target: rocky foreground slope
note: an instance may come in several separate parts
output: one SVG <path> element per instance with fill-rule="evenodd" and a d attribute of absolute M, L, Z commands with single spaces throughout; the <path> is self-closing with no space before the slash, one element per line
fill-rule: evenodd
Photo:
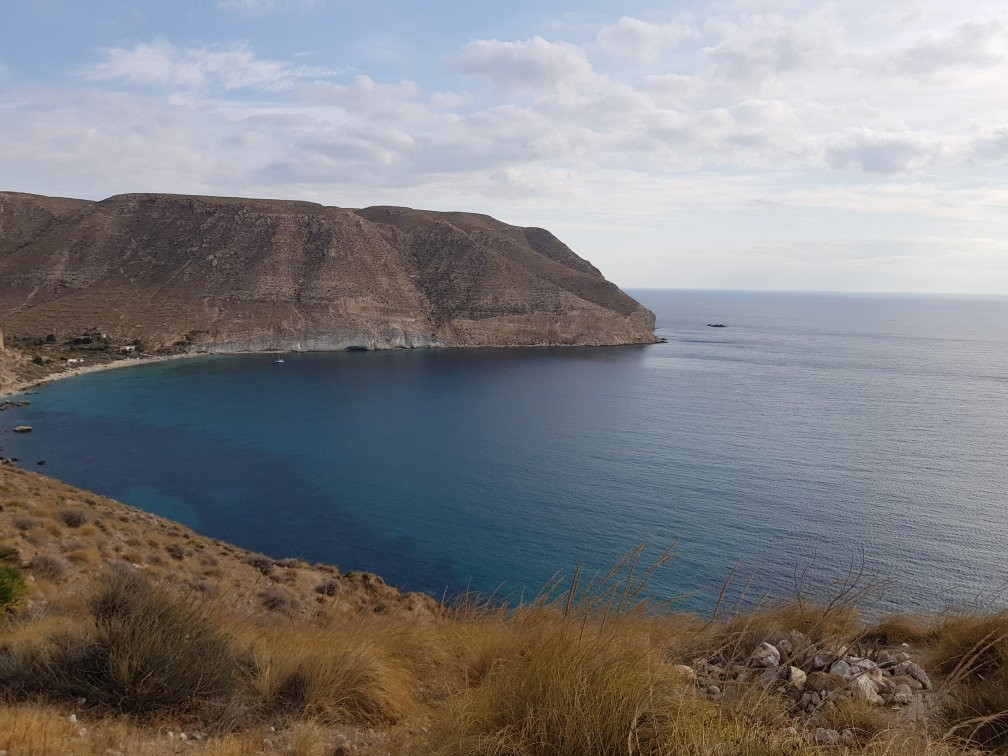
<path fill-rule="evenodd" d="M 604 578 L 581 582 L 509 608 L 480 602 L 440 603 L 425 595 L 401 593 L 372 575 L 254 553 L 194 533 L 183 526 L 0 462 L 0 749 L 12 754 L 309 754 L 317 756 L 397 754 L 567 756 L 738 754 L 945 756 L 1008 752 L 1008 613 L 986 610 L 862 622 L 852 602 L 866 597 L 865 587 L 849 572 L 835 595 L 818 604 L 803 599 L 741 611 L 730 584 L 720 611 L 708 619 L 645 602 L 646 577 L 669 556 L 641 569 L 642 548 L 630 553 Z"/>
<path fill-rule="evenodd" d="M 88 332 L 106 333 L 114 342 L 210 351 L 279 350 L 499 345 L 604 345 L 654 342 L 654 316 L 546 230 L 511 226 L 484 215 L 430 212 L 394 207 L 344 209 L 305 202 L 148 194 L 119 195 L 97 202 L 0 191 L 0 324 L 11 337 L 64 339 Z"/>

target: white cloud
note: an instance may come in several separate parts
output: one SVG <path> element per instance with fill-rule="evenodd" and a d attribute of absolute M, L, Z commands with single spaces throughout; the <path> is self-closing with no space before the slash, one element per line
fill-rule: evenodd
<path fill-rule="evenodd" d="M 904 172 L 921 168 L 936 158 L 941 150 L 941 144 L 916 134 L 881 132 L 864 129 L 860 129 L 841 137 L 827 147 L 827 159 L 830 165 L 836 168 L 859 168 L 865 172 L 886 174 Z"/>
<path fill-rule="evenodd" d="M 597 34 L 594 47 L 602 53 L 615 58 L 641 62 L 655 62 L 661 59 L 663 51 L 698 33 L 688 24 L 679 22 L 658 24 L 627 16 L 623 16 L 615 24 L 603 27 Z"/>
<path fill-rule="evenodd" d="M 180 48 L 162 40 L 149 43 L 137 43 L 133 48 L 104 48 L 100 50 L 101 60 L 79 71 L 80 76 L 91 81 L 122 81 L 133 85 L 187 89 L 210 88 L 226 90 L 253 89 L 272 91 L 287 89 L 306 79 L 320 79 L 339 75 L 345 71 L 297 65 L 281 61 L 257 59 L 249 45 L 240 43 L 199 48 Z"/>
<path fill-rule="evenodd" d="M 964 23 L 947 32 L 931 31 L 912 44 L 894 52 L 882 61 L 882 69 L 888 73 L 927 77 L 950 71 L 1002 67 L 1008 58 L 1008 24 L 1001 18 Z"/>
<path fill-rule="evenodd" d="M 572 87 L 592 80 L 594 74 L 586 53 L 582 48 L 566 42 L 550 42 L 538 36 L 525 41 L 505 42 L 494 40 L 475 40 L 468 43 L 463 49 L 457 63 L 459 72 L 487 78 L 502 90 L 515 92 L 552 90 L 563 86 Z"/>
<path fill-rule="evenodd" d="M 739 17 L 710 17 L 705 24 L 705 31 L 716 39 L 716 43 L 706 47 L 703 52 L 707 62 L 712 68 L 714 78 L 723 82 L 753 86 L 780 77 L 813 69 L 828 70 L 841 61 L 840 44 L 842 29 L 830 16 L 818 14 L 793 17 L 784 17 L 774 14 L 755 14 Z"/>

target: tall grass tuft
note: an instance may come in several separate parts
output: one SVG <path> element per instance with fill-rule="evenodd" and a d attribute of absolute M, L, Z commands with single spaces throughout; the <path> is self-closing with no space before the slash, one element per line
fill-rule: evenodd
<path fill-rule="evenodd" d="M 122 712 L 139 714 L 197 703 L 202 700 L 228 694 L 235 687 L 241 667 L 228 639 L 194 606 L 157 590 L 138 574 L 124 571 L 111 572 L 103 587 L 90 599 L 91 623 L 75 633 L 55 636 L 39 645 L 5 653 L 0 662 L 0 684 L 15 692 L 59 698 L 86 698 L 89 703 Z"/>

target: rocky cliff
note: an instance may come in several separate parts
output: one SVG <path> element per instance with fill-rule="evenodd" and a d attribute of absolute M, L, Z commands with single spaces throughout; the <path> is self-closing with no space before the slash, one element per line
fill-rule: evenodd
<path fill-rule="evenodd" d="M 510 226 L 487 216 L 383 207 L 351 210 L 304 202 L 148 194 L 119 195 L 97 202 L 0 192 L 0 322 L 9 335 L 69 337 L 87 331 L 101 331 L 118 341 L 142 340 L 154 348 L 176 345 L 189 350 L 232 351 L 499 345 L 603 345 L 653 342 L 654 316 L 546 230 Z"/>

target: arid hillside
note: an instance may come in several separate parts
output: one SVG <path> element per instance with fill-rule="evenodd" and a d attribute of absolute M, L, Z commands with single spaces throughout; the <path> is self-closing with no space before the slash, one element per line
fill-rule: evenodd
<path fill-rule="evenodd" d="M 951 611 L 934 615 L 860 619 L 857 607 L 873 590 L 856 569 L 841 569 L 832 594 L 740 609 L 746 586 L 727 584 L 713 617 L 690 615 L 645 600 L 649 574 L 666 566 L 667 554 L 646 566 L 640 549 L 625 556 L 608 575 L 573 574 L 522 605 L 506 606 L 464 600 L 441 603 L 421 594 L 403 594 L 372 575 L 247 551 L 194 533 L 185 527 L 0 462 L 0 749 L 10 754 L 294 754 L 308 756 L 403 754 L 454 756 L 638 756 L 871 754 L 875 756 L 940 756 L 1008 752 L 1008 614 L 989 610 Z"/>
<path fill-rule="evenodd" d="M 439 213 L 388 207 L 349 210 L 304 202 L 148 194 L 120 195 L 96 202 L 0 192 L 0 323 L 11 338 L 38 339 L 52 334 L 60 340 L 86 333 L 104 333 L 116 343 L 137 343 L 153 351 L 166 348 L 220 351 L 494 345 L 603 345 L 653 342 L 654 316 L 546 230 L 511 226 L 486 216 L 464 213 Z"/>

